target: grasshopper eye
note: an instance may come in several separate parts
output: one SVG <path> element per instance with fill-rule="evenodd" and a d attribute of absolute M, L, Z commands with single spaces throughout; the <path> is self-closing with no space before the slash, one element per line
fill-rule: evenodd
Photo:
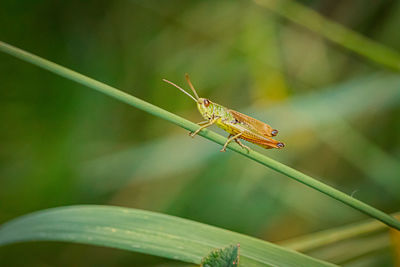
<path fill-rule="evenodd" d="M 277 147 L 282 148 L 284 147 L 284 144 L 280 142 L 280 143 L 277 144 Z"/>
<path fill-rule="evenodd" d="M 205 99 L 204 102 L 203 102 L 205 107 L 208 107 L 210 105 L 210 101 L 207 99 Z"/>

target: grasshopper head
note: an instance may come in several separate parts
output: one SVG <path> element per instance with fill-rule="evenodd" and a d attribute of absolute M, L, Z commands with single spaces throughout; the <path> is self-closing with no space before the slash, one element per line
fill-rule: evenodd
<path fill-rule="evenodd" d="M 212 113 L 213 105 L 211 101 L 205 98 L 198 98 L 197 102 L 197 106 L 199 111 L 202 115 L 204 118 L 209 119 L 212 117 Z"/>
<path fill-rule="evenodd" d="M 207 119 L 211 119 L 212 117 L 213 107 L 213 103 L 209 100 L 204 98 L 200 98 L 197 93 L 190 80 L 188 74 L 186 74 L 186 79 L 190 87 L 194 94 L 194 96 L 193 96 L 177 85 L 165 79 L 162 80 L 172 85 L 177 88 L 196 102 L 199 111 L 202 115 L 203 117 Z"/>

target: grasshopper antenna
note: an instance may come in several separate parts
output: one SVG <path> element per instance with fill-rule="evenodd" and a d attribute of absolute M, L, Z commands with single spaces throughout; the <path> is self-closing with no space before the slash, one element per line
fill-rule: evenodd
<path fill-rule="evenodd" d="M 180 90 L 191 98 L 196 102 L 198 102 L 195 98 L 183 89 L 177 85 L 172 82 L 165 79 L 162 79 L 163 81 L 172 85 Z"/>
<path fill-rule="evenodd" d="M 186 72 L 185 77 L 189 85 L 197 99 L 199 99 L 199 97 L 194 87 L 191 82 L 188 74 Z"/>

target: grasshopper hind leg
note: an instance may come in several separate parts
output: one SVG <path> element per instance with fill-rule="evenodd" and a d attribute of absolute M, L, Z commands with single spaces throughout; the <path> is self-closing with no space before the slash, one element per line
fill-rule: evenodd
<path fill-rule="evenodd" d="M 243 134 L 241 133 L 234 135 L 230 134 L 228 137 L 228 139 L 221 150 L 219 151 L 224 152 L 226 151 L 226 148 L 230 142 L 234 141 L 240 145 L 240 146 L 248 151 L 250 151 L 250 148 L 247 146 L 241 143 L 239 139 L 238 138 Z"/>
<path fill-rule="evenodd" d="M 249 152 L 250 150 L 250 148 L 242 143 L 237 137 L 235 140 L 235 142 L 241 146 L 241 147 L 245 149 Z"/>

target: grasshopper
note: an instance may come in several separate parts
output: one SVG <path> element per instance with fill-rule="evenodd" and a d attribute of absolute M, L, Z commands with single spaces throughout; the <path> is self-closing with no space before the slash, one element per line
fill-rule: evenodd
<path fill-rule="evenodd" d="M 198 134 L 201 130 L 214 124 L 229 133 L 228 139 L 221 150 L 221 152 L 225 152 L 228 144 L 234 141 L 240 145 L 241 147 L 250 151 L 249 147 L 241 143 L 240 138 L 258 145 L 267 149 L 274 148 L 284 148 L 284 143 L 278 141 L 270 138 L 277 135 L 278 131 L 267 124 L 248 116 L 213 102 L 205 98 L 200 98 L 190 80 L 188 74 L 185 74 L 186 80 L 195 96 L 193 96 L 177 85 L 165 79 L 162 80 L 174 86 L 194 100 L 197 104 L 198 110 L 206 121 L 198 123 L 201 127 L 189 135 L 193 137 Z"/>

